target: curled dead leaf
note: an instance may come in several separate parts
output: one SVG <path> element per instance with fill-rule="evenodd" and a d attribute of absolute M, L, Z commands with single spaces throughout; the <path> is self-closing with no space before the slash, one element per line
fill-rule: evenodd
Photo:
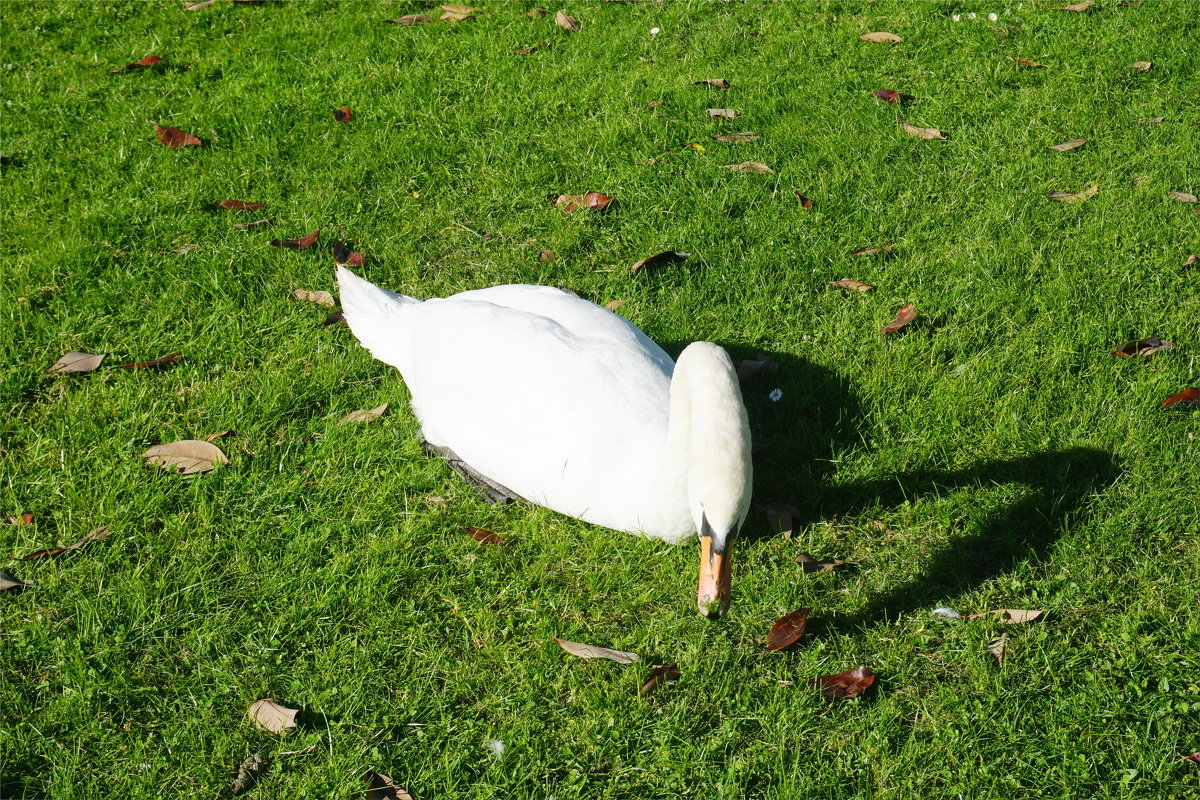
<path fill-rule="evenodd" d="M 579 32 L 581 29 L 580 23 L 573 17 L 560 10 L 556 14 L 555 21 L 558 26 L 570 32 Z"/>
<path fill-rule="evenodd" d="M 205 9 L 214 5 L 217 0 L 203 0 L 200 2 L 185 2 L 183 6 L 185 11 L 196 11 Z"/>
<path fill-rule="evenodd" d="M 604 307 L 609 310 L 615 312 L 619 308 L 627 303 L 628 299 L 616 299 L 604 304 Z"/>
<path fill-rule="evenodd" d="M 279 734 L 298 726 L 296 720 L 299 710 L 286 707 L 269 699 L 260 699 L 251 705 L 248 710 L 248 717 L 257 727 L 272 733 Z"/>
<path fill-rule="evenodd" d="M 775 171 L 768 166 L 759 162 L 748 161 L 735 164 L 722 165 L 722 168 L 737 172 L 751 172 L 759 174 L 769 174 Z"/>
<path fill-rule="evenodd" d="M 194 135 L 173 127 L 163 125 L 155 123 L 156 136 L 159 141 L 169 146 L 174 150 L 184 146 L 202 146 L 202 141 Z"/>
<path fill-rule="evenodd" d="M 710 78 L 708 79 L 704 79 L 693 82 L 692 85 L 703 85 L 724 90 L 731 88 L 729 82 L 723 78 Z"/>
<path fill-rule="evenodd" d="M 884 89 L 878 89 L 873 91 L 873 96 L 890 104 L 901 104 L 903 97 L 899 91 Z"/>
<path fill-rule="evenodd" d="M 1166 399 L 1162 404 L 1161 408 L 1167 408 L 1175 405 L 1181 403 L 1192 406 L 1200 407 L 1200 388 L 1192 387 L 1180 392 Z"/>
<path fill-rule="evenodd" d="M 556 200 L 556 205 L 562 208 L 564 212 L 569 213 L 579 209 L 601 211 L 607 207 L 613 198 L 601 192 L 590 192 L 582 196 L 560 195 Z"/>
<path fill-rule="evenodd" d="M 903 41 L 901 37 L 893 33 L 880 31 L 868 33 L 858 36 L 859 40 L 874 43 L 899 43 Z"/>
<path fill-rule="evenodd" d="M 1049 197 L 1058 201 L 1068 203 L 1083 202 L 1098 192 L 1098 186 L 1094 185 L 1078 193 L 1058 192 L 1054 192 L 1050 193 Z"/>
<path fill-rule="evenodd" d="M 66 552 L 80 548 L 89 543 L 106 537 L 109 533 L 109 525 L 104 525 L 95 528 L 78 541 L 66 546 L 39 550 L 24 556 L 21 560 L 25 561 L 56 556 Z"/>
<path fill-rule="evenodd" d="M 30 587 L 26 584 L 12 576 L 4 572 L 0 571 L 0 592 L 14 590 L 19 593 Z"/>
<path fill-rule="evenodd" d="M 199 440 L 182 440 L 150 447 L 141 455 L 150 464 L 185 475 L 209 471 L 220 465 L 229 464 L 228 458 L 220 449 L 210 442 Z"/>
<path fill-rule="evenodd" d="M 644 269 L 652 269 L 684 261 L 690 257 L 691 253 L 678 252 L 674 251 L 664 251 L 642 259 L 635 263 L 630 269 L 631 274 Z"/>
<path fill-rule="evenodd" d="M 352 116 L 351 109 L 347 106 L 343 106 L 342 108 L 333 110 L 333 116 L 337 122 L 347 122 L 351 120 Z"/>
<path fill-rule="evenodd" d="M 832 571 L 838 567 L 847 564 L 844 560 L 839 559 L 823 560 L 816 559 L 807 552 L 801 552 L 792 560 L 801 565 L 805 574 L 812 574 Z"/>
<path fill-rule="evenodd" d="M 327 327 L 340 324 L 344 324 L 344 312 L 340 309 L 329 313 L 326 317 L 322 324 Z"/>
<path fill-rule="evenodd" d="M 324 291 L 314 291 L 298 289 L 292 292 L 292 296 L 299 300 L 318 304 L 325 307 L 332 308 L 336 306 L 335 300 L 331 293 Z"/>
<path fill-rule="evenodd" d="M 851 252 L 845 257 L 870 256 L 877 256 L 891 254 L 895 246 L 890 244 L 885 246 L 877 247 L 861 248 Z"/>
<path fill-rule="evenodd" d="M 639 690 L 639 695 L 644 696 L 648 694 L 666 682 L 679 679 L 683 675 L 676 662 L 670 664 L 655 666 L 648 677 Z"/>
<path fill-rule="evenodd" d="M 711 137 L 716 141 L 724 143 L 743 142 L 752 142 L 760 140 L 760 134 L 754 132 L 748 131 L 718 135 Z"/>
<path fill-rule="evenodd" d="M 554 641 L 565 651 L 580 658 L 589 659 L 599 658 L 609 660 L 619 664 L 626 665 L 638 661 L 640 657 L 635 653 L 594 646 L 553 637 Z"/>
<path fill-rule="evenodd" d="M 206 436 L 204 441 L 211 443 L 218 439 L 230 436 L 234 434 L 233 429 L 225 429 Z"/>
<path fill-rule="evenodd" d="M 1062 153 L 1075 149 L 1084 145 L 1089 140 L 1080 138 L 1082 139 L 1074 139 L 1050 146 L 1047 149 Z"/>
<path fill-rule="evenodd" d="M 881 333 L 885 335 L 899 331 L 911 322 L 915 317 L 915 309 L 914 304 L 908 303 L 901 307 L 898 311 L 893 321 L 882 327 Z"/>
<path fill-rule="evenodd" d="M 807 616 L 811 608 L 800 608 L 776 620 L 766 638 L 766 647 L 773 651 L 780 650 L 795 644 L 803 636 L 807 622 Z"/>
<path fill-rule="evenodd" d="M 1085 12 L 1093 6 L 1095 0 L 1084 0 L 1081 2 L 1059 8 L 1058 10 L 1062 10 L 1079 13 Z"/>
<path fill-rule="evenodd" d="M 847 278 L 843 278 L 836 281 L 830 281 L 829 285 L 842 289 L 850 291 L 865 292 L 873 290 L 876 286 Z"/>
<path fill-rule="evenodd" d="M 1008 651 L 1009 635 L 1006 633 L 988 643 L 986 650 L 994 656 L 999 663 L 1003 663 Z"/>
<path fill-rule="evenodd" d="M 1136 61 L 1132 63 L 1132 67 L 1136 70 L 1146 72 L 1144 71 L 1149 71 L 1152 67 L 1152 62 L 1146 61 Z"/>
<path fill-rule="evenodd" d="M 404 789 L 396 785 L 391 777 L 382 773 L 368 772 L 364 776 L 364 782 L 368 788 L 365 794 L 365 800 L 413 800 L 412 796 Z"/>
<path fill-rule="evenodd" d="M 1195 195 L 1188 193 L 1177 191 L 1172 191 L 1167 194 L 1169 199 L 1185 203 L 1197 203 L 1198 199 Z"/>
<path fill-rule="evenodd" d="M 539 260 L 544 262 L 552 260 L 556 258 L 555 254 L 552 250 L 548 249 L 544 249 L 539 252 Z"/>
<path fill-rule="evenodd" d="M 478 542 L 485 545 L 499 545 L 504 543 L 503 539 L 493 531 L 484 528 L 469 526 L 462 526 L 466 533 Z"/>
<path fill-rule="evenodd" d="M 50 372 L 63 374 L 72 373 L 84 373 L 92 371 L 99 367 L 105 357 L 105 354 L 94 354 L 78 352 L 71 352 L 64 355 L 50 367 Z"/>
<path fill-rule="evenodd" d="M 811 199 L 798 191 L 793 192 L 800 202 L 801 207 L 805 210 L 811 210 L 813 207 L 813 203 Z"/>
<path fill-rule="evenodd" d="M 800 515 L 800 511 L 793 504 L 778 502 L 773 502 L 758 506 L 765 514 L 768 528 L 774 533 L 780 534 L 785 539 L 791 539 L 793 534 L 794 519 Z"/>
<path fill-rule="evenodd" d="M 15 525 L 32 525 L 34 518 L 34 513 L 24 513 L 18 516 L 11 514 L 6 515 L 5 522 L 6 524 Z"/>
<path fill-rule="evenodd" d="M 876 676 L 870 669 L 864 666 L 859 666 L 840 673 L 820 676 L 812 681 L 821 688 L 823 696 L 831 699 L 850 698 L 860 696 L 876 682 Z"/>
<path fill-rule="evenodd" d="M 120 365 L 116 365 L 116 368 L 131 370 L 138 369 L 155 369 L 170 365 L 182 358 L 182 353 L 172 353 L 156 359 Z"/>
<path fill-rule="evenodd" d="M 908 134 L 915 137 L 928 140 L 945 140 L 949 137 L 937 128 L 925 128 L 916 126 L 904 121 L 897 121 L 897 124 Z"/>
<path fill-rule="evenodd" d="M 335 244 L 333 252 L 335 264 L 339 266 L 360 267 L 363 263 L 363 254 L 360 252 L 353 252 L 351 247 L 345 242 L 339 241 Z"/>
<path fill-rule="evenodd" d="M 1125 343 L 1112 350 L 1112 354 L 1128 358 L 1148 357 L 1162 350 L 1169 350 L 1174 348 L 1174 343 L 1161 339 L 1158 335 Z"/>
<path fill-rule="evenodd" d="M 268 244 L 271 246 L 290 249 L 297 249 L 301 250 L 306 249 L 312 245 L 318 238 L 321 232 L 320 227 L 318 229 L 306 236 L 299 239 L 282 240 L 278 239 L 273 240 Z"/>
<path fill-rule="evenodd" d="M 472 14 L 447 11 L 440 15 L 439 19 L 443 21 L 448 21 L 452 22 L 461 21 L 471 18 Z"/>
<path fill-rule="evenodd" d="M 711 108 L 707 110 L 708 115 L 712 118 L 722 119 L 731 121 L 737 119 L 738 115 L 735 110 L 722 108 Z"/>
<path fill-rule="evenodd" d="M 967 615 L 966 619 L 970 620 L 993 616 L 1002 624 L 1017 624 L 1029 622 L 1037 619 L 1043 614 L 1044 610 L 1010 609 L 999 609 Z"/>
<path fill-rule="evenodd" d="M 385 403 L 372 409 L 364 410 L 357 410 L 349 413 L 342 417 L 341 422 L 369 423 L 381 417 L 386 411 L 389 404 Z"/>

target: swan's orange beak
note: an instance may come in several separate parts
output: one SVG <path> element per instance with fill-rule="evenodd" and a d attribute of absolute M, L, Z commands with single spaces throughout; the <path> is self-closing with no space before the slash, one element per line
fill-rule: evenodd
<path fill-rule="evenodd" d="M 731 593 L 731 575 L 730 560 L 732 545 L 732 537 L 726 544 L 724 553 L 717 553 L 712 549 L 712 536 L 700 536 L 701 554 L 698 593 L 698 607 L 701 614 L 711 619 L 717 619 L 724 615 L 729 608 Z"/>

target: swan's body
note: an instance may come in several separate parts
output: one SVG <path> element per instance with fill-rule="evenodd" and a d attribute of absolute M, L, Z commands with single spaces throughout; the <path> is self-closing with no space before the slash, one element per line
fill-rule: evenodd
<path fill-rule="evenodd" d="M 709 541 L 707 557 L 721 563 L 747 512 L 751 476 L 748 428 L 734 369 L 724 349 L 702 341 L 687 347 L 676 366 L 667 354 L 633 325 L 616 314 L 554 288 L 518 285 L 499 286 L 423 302 L 388 292 L 339 267 L 339 279 L 344 316 L 355 336 L 376 358 L 399 369 L 412 394 L 412 405 L 427 443 L 453 452 L 473 470 L 531 502 L 606 527 L 679 543 L 700 531 Z M 728 563 L 723 586 L 711 587 L 709 602 L 728 603 Z"/>

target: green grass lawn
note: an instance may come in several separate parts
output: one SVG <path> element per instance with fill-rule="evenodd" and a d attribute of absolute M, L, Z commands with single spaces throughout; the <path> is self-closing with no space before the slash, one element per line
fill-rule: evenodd
<path fill-rule="evenodd" d="M 1198 208 L 1167 193 L 1200 193 L 1200 27 L 1193 3 L 1101 1 L 1082 14 L 1043 3 L 572 3 L 576 34 L 514 3 L 482 2 L 475 17 L 455 24 L 417 3 L 227 2 L 188 12 L 177 2 L 97 4 L 5 1 L 0 7 L 2 253 L 0 321 L 0 515 L 33 513 L 33 525 L 0 525 L 4 570 L 31 588 L 0 593 L 0 795 L 7 799 L 215 797 L 255 751 L 273 762 L 249 797 L 364 798 L 363 772 L 387 772 L 415 798 L 1184 798 L 1200 792 L 1200 767 L 1181 758 L 1200 749 L 1200 414 L 1161 400 L 1200 382 L 1200 268 L 1183 265 L 1200 247 Z M 798 506 L 795 537 L 782 539 L 753 511 L 734 555 L 734 606 L 719 623 L 695 614 L 696 550 L 615 534 L 540 509 L 492 508 L 420 446 L 403 381 L 292 289 L 332 290 L 335 240 L 353 241 L 373 282 L 424 298 L 511 281 L 564 285 L 597 302 L 627 299 L 620 312 L 673 352 L 697 338 L 722 343 L 737 360 L 765 351 L 781 368 L 743 385 L 757 443 L 755 501 Z M 230 465 L 186 478 L 147 466 L 138 455 L 151 445 L 223 431 Z M 828 701 L 809 681 L 864 663 L 880 676 L 865 698 Z M 299 727 L 283 738 L 252 727 L 245 709 L 264 696 L 301 710 Z M 788 651 L 767 652 L 762 641 L 777 616 L 812 607 L 809 638 Z M 938 605 L 966 614 L 1004 607 L 1046 610 L 1027 625 L 934 618 Z M 632 666 L 571 658 L 553 636 L 640 653 Z M 48 366 L 69 350 L 109 354 L 97 372 L 54 376 Z M 562 213 L 553 198 L 595 190 L 615 198 L 604 213 Z M 1147 359 L 1119 359 L 1113 347 L 1157 332 L 1177 346 Z M 33 550 L 72 543 L 102 524 L 111 535 L 53 559 L 19 560 Z M 151 120 L 196 134 L 205 145 L 172 150 L 157 141 Z M 651 666 L 675 661 L 683 677 L 643 697 L 637 693 Z M 685 262 L 630 274 L 634 261 L 666 249 L 692 252 Z M 802 550 L 855 567 L 809 576 L 792 560 Z M 389 401 L 393 410 L 371 425 L 340 424 L 342 415 Z M 160 371 L 111 368 L 174 352 L 184 358 Z M 507 543 L 483 547 L 460 530 L 465 523 L 495 529 Z M 909 301 L 918 318 L 900 334 L 878 332 Z M 223 198 L 269 203 L 261 212 L 203 210 Z M 267 246 L 320 228 L 321 239 L 304 252 Z M 946 141 L 908 137 L 896 122 L 942 129 Z M 150 53 L 164 59 L 155 69 L 109 73 Z M 827 286 L 844 276 L 876 285 L 863 295 Z M 1059 203 L 1047 195 L 1095 187 L 1086 202 Z M 382 22 L 421 11 L 434 21 L 409 27 Z M 771 166 L 769 175 L 721 169 L 746 160 Z M 756 142 L 717 143 L 715 134 L 757 131 Z M 1004 632 L 1010 647 L 1002 665 L 986 649 Z M 873 30 L 901 35 L 894 45 L 858 41 Z M 874 89 L 903 91 L 905 105 L 877 101 Z M 1064 154 L 1046 147 L 1077 137 L 1088 143 Z M 733 108 L 736 121 L 710 120 L 707 108 Z M 890 243 L 890 257 L 845 256 Z M 728 91 L 691 84 L 722 76 Z"/>

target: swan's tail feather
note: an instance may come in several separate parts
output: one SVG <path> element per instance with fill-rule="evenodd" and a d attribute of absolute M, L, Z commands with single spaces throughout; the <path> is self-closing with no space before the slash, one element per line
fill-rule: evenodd
<path fill-rule="evenodd" d="M 409 345 L 406 327 L 403 320 L 405 308 L 420 303 L 416 299 L 385 290 L 356 275 L 348 269 L 339 265 L 337 271 L 341 304 L 345 320 L 360 343 L 371 352 L 374 357 L 399 369 L 404 372 L 409 359 Z"/>

